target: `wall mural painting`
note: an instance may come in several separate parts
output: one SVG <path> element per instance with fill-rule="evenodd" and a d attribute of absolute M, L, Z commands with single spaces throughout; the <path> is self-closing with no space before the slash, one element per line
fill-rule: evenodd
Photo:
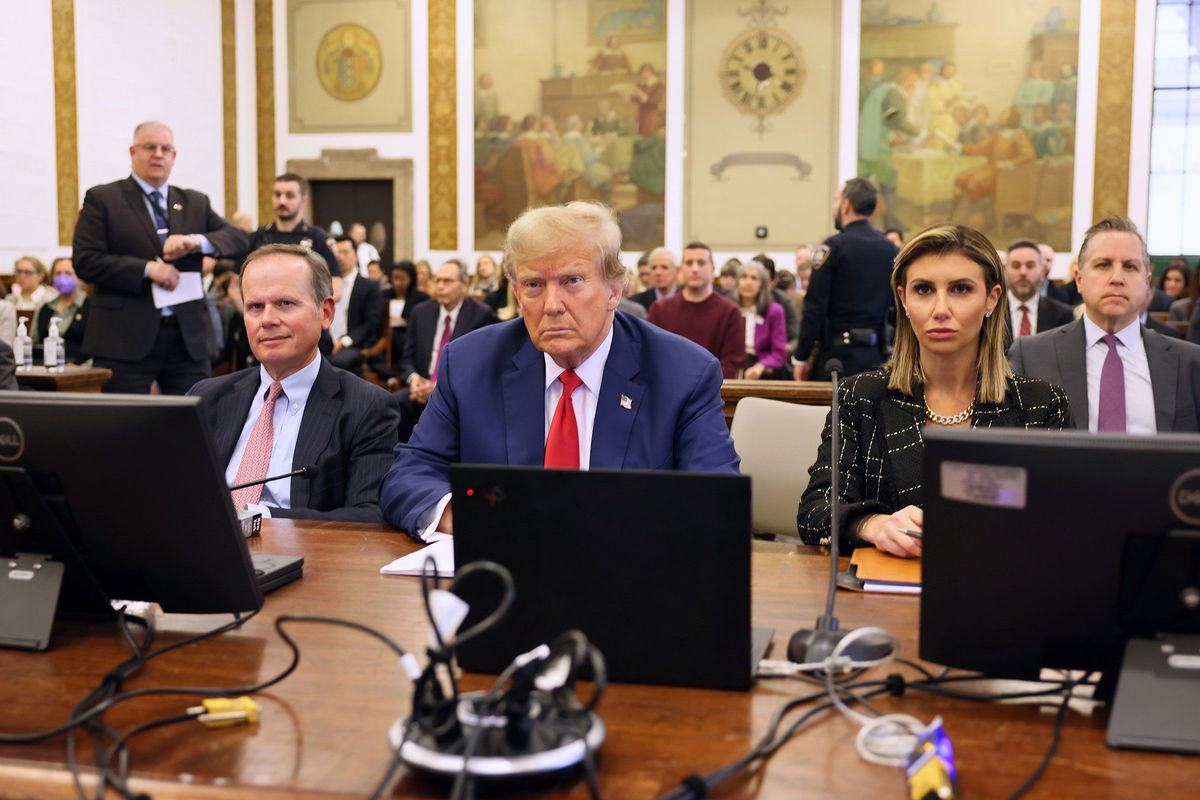
<path fill-rule="evenodd" d="M 477 250 L 499 250 L 507 227 L 525 208 L 582 199 L 600 200 L 617 210 L 626 249 L 643 249 L 662 245 L 664 225 L 666 57 L 664 0 L 596 0 L 562 3 L 551 0 L 476 0 L 475 67 L 475 225 Z M 529 37 L 529 30 L 554 31 L 553 37 Z"/>
<path fill-rule="evenodd" d="M 968 1 L 863 0 L 859 99 L 858 172 L 880 184 L 882 197 L 875 222 L 882 227 L 914 232 L 928 224 L 947 220 L 980 228 L 999 248 L 1016 236 L 1031 236 L 1061 251 L 1070 249 L 1074 165 L 1079 3 L 1036 1 L 1007 7 L 986 25 L 967 23 L 979 8 Z"/>

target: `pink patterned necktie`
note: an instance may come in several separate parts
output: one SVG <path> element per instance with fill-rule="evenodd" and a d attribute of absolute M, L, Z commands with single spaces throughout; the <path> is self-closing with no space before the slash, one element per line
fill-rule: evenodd
<path fill-rule="evenodd" d="M 1117 349 L 1118 341 L 1114 334 L 1107 334 L 1103 338 L 1109 349 L 1102 366 L 1098 410 L 1098 431 L 1126 432 L 1126 403 L 1123 364 Z"/>
<path fill-rule="evenodd" d="M 1019 330 L 1019 337 L 1030 336 L 1032 332 L 1031 325 L 1031 321 L 1028 308 L 1026 305 L 1022 304 L 1019 308 L 1022 315 Z"/>
<path fill-rule="evenodd" d="M 443 333 L 438 348 L 434 365 L 430 375 L 430 380 L 436 382 L 437 374 L 441 359 L 442 353 L 444 349 L 451 339 L 451 316 L 446 316 Z"/>
<path fill-rule="evenodd" d="M 271 383 L 269 391 L 243 453 L 234 483 L 240 484 L 266 477 L 273 446 L 273 418 L 276 401 L 282 392 L 282 385 L 278 381 Z M 241 509 L 260 500 L 263 487 L 261 483 L 231 492 L 234 509 Z"/>

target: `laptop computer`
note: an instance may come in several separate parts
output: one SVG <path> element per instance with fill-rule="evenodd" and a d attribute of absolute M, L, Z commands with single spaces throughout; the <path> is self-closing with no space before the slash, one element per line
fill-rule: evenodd
<path fill-rule="evenodd" d="M 469 671 L 500 673 L 516 655 L 551 641 L 564 631 L 579 628 L 604 655 L 610 681 L 743 690 L 750 688 L 754 668 L 769 644 L 772 630 L 760 630 L 752 643 L 750 579 L 751 519 L 749 477 L 661 471 L 564 470 L 488 465 L 453 465 L 450 474 L 453 495 L 455 567 L 485 559 L 502 564 L 513 574 L 516 590 L 515 604 L 497 626 L 456 648 L 460 666 Z M 498 582 L 480 579 L 455 590 L 472 606 L 463 630 L 495 608 L 500 598 Z"/>

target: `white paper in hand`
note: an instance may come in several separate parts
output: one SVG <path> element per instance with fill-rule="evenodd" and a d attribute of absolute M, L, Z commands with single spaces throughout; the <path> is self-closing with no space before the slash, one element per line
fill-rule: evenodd
<path fill-rule="evenodd" d="M 202 284 L 201 273 L 193 271 L 180 272 L 178 284 L 174 290 L 167 290 L 156 284 L 152 284 L 153 297 L 156 308 L 162 308 L 200 299 L 204 294 Z"/>

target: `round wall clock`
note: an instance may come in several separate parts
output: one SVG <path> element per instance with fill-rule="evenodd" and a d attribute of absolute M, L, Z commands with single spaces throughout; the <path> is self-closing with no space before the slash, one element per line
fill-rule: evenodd
<path fill-rule="evenodd" d="M 725 98 L 742 113 L 762 118 L 780 112 L 799 95 L 806 74 L 799 46 L 783 31 L 771 28 L 751 28 L 737 35 L 726 49 L 719 63 L 719 76 Z"/>

